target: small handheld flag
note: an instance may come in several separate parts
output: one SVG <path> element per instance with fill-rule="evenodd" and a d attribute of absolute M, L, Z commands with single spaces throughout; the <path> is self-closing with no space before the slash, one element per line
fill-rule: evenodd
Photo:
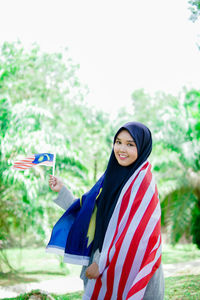
<path fill-rule="evenodd" d="M 54 172 L 55 166 L 55 154 L 47 153 L 41 153 L 37 154 L 31 155 L 25 158 L 14 162 L 13 167 L 13 168 L 21 170 L 25 170 L 38 165 L 52 166 Z"/>

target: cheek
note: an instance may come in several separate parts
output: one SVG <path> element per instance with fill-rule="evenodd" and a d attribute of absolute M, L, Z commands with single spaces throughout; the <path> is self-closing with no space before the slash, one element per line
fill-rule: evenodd
<path fill-rule="evenodd" d="M 115 144 L 113 148 L 113 150 L 116 158 L 117 149 L 117 146 Z"/>
<path fill-rule="evenodd" d="M 131 151 L 129 154 L 132 159 L 135 160 L 138 158 L 137 148 L 135 148 L 132 150 Z"/>

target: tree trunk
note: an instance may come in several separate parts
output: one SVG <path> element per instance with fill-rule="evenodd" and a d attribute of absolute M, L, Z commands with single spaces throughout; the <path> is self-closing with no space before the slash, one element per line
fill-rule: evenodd
<path fill-rule="evenodd" d="M 97 180 L 97 160 L 95 156 L 94 163 L 94 176 L 93 177 L 95 183 Z"/>

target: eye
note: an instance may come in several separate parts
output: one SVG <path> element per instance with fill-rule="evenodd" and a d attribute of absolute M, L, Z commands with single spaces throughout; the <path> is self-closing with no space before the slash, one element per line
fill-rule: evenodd
<path fill-rule="evenodd" d="M 136 147 L 136 145 L 132 143 L 128 143 L 127 146 L 132 147 Z"/>
<path fill-rule="evenodd" d="M 120 144 L 122 143 L 118 140 L 116 140 L 115 144 Z"/>

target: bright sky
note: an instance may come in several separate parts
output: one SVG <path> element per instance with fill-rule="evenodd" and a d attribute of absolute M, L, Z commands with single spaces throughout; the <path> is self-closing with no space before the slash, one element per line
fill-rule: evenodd
<path fill-rule="evenodd" d="M 21 40 L 23 44 L 27 46 L 36 41 L 46 51 L 58 51 L 68 46 L 70 55 L 75 62 L 80 64 L 80 70 L 79 74 L 81 81 L 89 86 L 90 94 L 87 100 L 94 105 L 108 112 L 112 112 L 124 105 L 129 106 L 132 92 L 139 88 L 144 88 L 150 93 L 161 90 L 175 94 L 184 86 L 199 88 L 200 70 L 200 53 L 197 44 L 200 33 L 200 22 L 192 23 L 189 19 L 190 13 L 187 0 L 119 0 L 25 0 L 0 0 L 0 42 Z"/>

